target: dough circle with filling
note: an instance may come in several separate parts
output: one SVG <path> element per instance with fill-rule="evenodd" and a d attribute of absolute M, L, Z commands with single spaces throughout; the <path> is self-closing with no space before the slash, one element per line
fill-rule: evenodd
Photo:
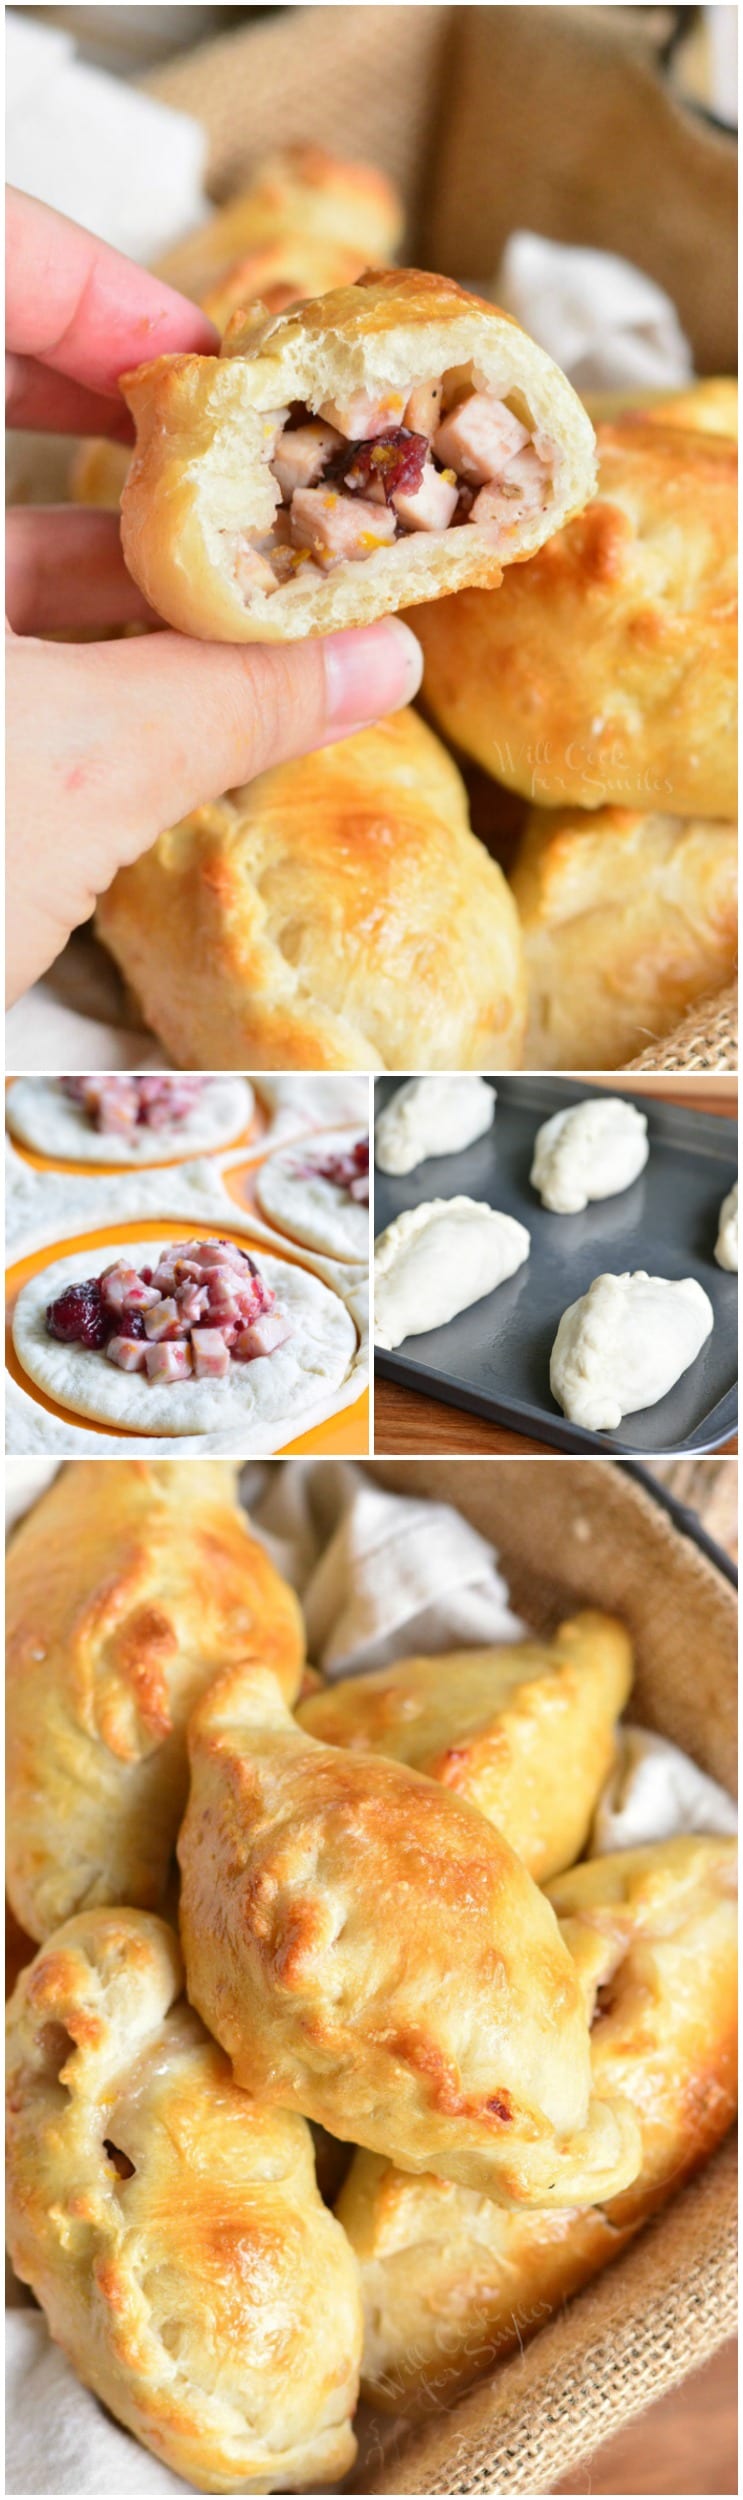
<path fill-rule="evenodd" d="M 184 1116 L 165 1129 L 137 1126 L 124 1133 L 108 1133 L 95 1127 L 83 1108 L 65 1093 L 56 1078 L 23 1076 L 13 1081 L 6 1098 L 6 1117 L 11 1132 L 26 1148 L 50 1158 L 80 1162 L 121 1164 L 135 1167 L 198 1154 L 230 1145 L 248 1125 L 254 1109 L 254 1092 L 246 1077 L 221 1075 L 208 1078 L 202 1096 Z"/>
<path fill-rule="evenodd" d="M 245 1432 L 245 1451 L 260 1449 L 262 1434 L 285 1420 L 288 1434 L 300 1412 L 340 1386 L 346 1377 L 357 1342 L 356 1328 L 340 1298 L 309 1272 L 270 1253 L 260 1253 L 260 1274 L 277 1295 L 279 1308 L 291 1321 L 293 1334 L 272 1353 L 247 1362 L 233 1362 L 225 1379 L 191 1378 L 162 1383 L 117 1368 L 103 1352 L 91 1352 L 80 1344 L 60 1342 L 47 1332 L 45 1307 L 101 1260 L 105 1266 L 121 1256 L 136 1267 L 155 1266 L 167 1244 L 150 1240 L 100 1252 L 68 1254 L 40 1271 L 20 1290 L 13 1322 L 13 1341 L 22 1369 L 47 1395 L 76 1414 L 145 1436 L 221 1433 L 238 1427 Z"/>
<path fill-rule="evenodd" d="M 314 1134 L 272 1155 L 260 1166 L 256 1178 L 256 1195 L 261 1212 L 281 1232 L 323 1255 L 356 1263 L 368 1260 L 370 1245 L 370 1206 L 353 1198 L 345 1185 L 323 1174 L 323 1163 L 343 1157 L 366 1131 L 344 1131 Z"/>

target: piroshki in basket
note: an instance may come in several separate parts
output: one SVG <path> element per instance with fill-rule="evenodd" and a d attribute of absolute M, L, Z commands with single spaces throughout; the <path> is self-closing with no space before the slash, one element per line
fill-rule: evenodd
<path fill-rule="evenodd" d="M 705 2361 L 736 2328 L 735 2144 L 729 2137 L 693 2182 L 687 2184 L 603 2275 L 582 2291 L 514 2357 L 498 2365 L 448 2412 L 436 2412 L 413 2430 L 372 2415 L 362 2428 L 360 2460 L 349 2487 L 358 2493 L 499 2494 L 548 2492 L 606 2439 Z M 497 1548 L 513 1604 L 535 1631 L 548 1637 L 577 1606 L 612 1610 L 627 1623 L 637 1655 L 631 1717 L 675 1741 L 723 1786 L 733 1789 L 737 1714 L 737 1607 L 728 1562 L 643 1473 L 610 1461 L 370 1462 L 369 1473 L 391 1491 L 453 1503 Z"/>

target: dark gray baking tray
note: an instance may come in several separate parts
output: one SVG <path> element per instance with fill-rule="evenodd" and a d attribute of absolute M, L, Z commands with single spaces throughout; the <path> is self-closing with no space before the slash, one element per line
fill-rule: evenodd
<path fill-rule="evenodd" d="M 720 1205 L 737 1174 L 737 1125 L 726 1118 L 659 1101 L 618 1082 L 610 1088 L 646 1112 L 651 1155 L 645 1170 L 628 1190 L 575 1216 L 558 1216 L 545 1210 L 528 1182 L 536 1130 L 550 1115 L 599 1091 L 587 1081 L 539 1076 L 498 1076 L 495 1128 L 458 1155 L 430 1159 L 399 1180 L 375 1170 L 374 1228 L 377 1235 L 405 1208 L 440 1197 L 469 1196 L 515 1216 L 531 1230 L 531 1256 L 514 1277 L 443 1327 L 409 1339 L 393 1353 L 374 1348 L 377 1373 L 572 1453 L 601 1452 L 625 1457 L 710 1451 L 737 1429 L 737 1277 L 718 1268 L 713 1257 Z M 593 1434 L 568 1422 L 551 1396 L 548 1364 L 560 1316 L 600 1273 L 637 1269 L 674 1279 L 693 1274 L 708 1293 L 715 1313 L 715 1327 L 696 1361 L 661 1402 L 624 1420 L 620 1434 Z M 402 1078 L 376 1080 L 376 1112 L 391 1098 Z"/>

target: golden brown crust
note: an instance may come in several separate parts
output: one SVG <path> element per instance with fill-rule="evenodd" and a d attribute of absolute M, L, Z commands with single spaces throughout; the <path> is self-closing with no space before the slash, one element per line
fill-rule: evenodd
<path fill-rule="evenodd" d="M 162 835 L 151 851 L 119 875 L 99 906 L 98 929 L 177 1065 L 202 1068 L 511 1067 L 521 1065 L 525 1004 L 518 917 L 501 872 L 469 831 L 465 789 L 453 762 L 415 714 L 407 710 L 332 748 L 279 768 Z"/>
<path fill-rule="evenodd" d="M 291 1719 L 273 1677 L 257 1669 L 223 1676 L 193 1714 L 189 1731 L 192 1788 L 179 1842 L 182 1931 L 190 1997 L 232 2058 L 236 2081 L 272 2103 L 300 2109 L 335 2134 L 384 2152 L 412 2171 L 433 2168 L 507 2204 L 586 2202 L 632 2180 L 639 2156 L 634 2121 L 625 2104 L 591 2095 L 588 2033 L 581 1987 L 548 1905 L 513 1852 L 483 1815 L 403 1764 L 376 1756 L 357 1757 L 315 1742 Z"/>
<path fill-rule="evenodd" d="M 129 569 L 154 608 L 178 629 L 212 640 L 284 641 L 343 628 L 473 583 L 498 583 L 503 565 L 522 561 L 590 495 L 594 479 L 593 434 L 586 412 L 560 371 L 509 317 L 443 277 L 415 270 L 367 270 L 358 283 L 316 298 L 277 316 L 262 318 L 260 309 L 228 326 L 221 357 L 162 356 L 121 379 L 123 392 L 137 424 L 137 449 L 122 503 L 122 544 Z M 299 400 L 312 411 L 351 392 L 397 393 L 401 416 L 413 383 L 459 368 L 483 374 L 484 384 L 517 405 L 530 429 L 548 437 L 556 456 L 541 501 L 496 531 L 468 525 L 432 533 L 417 529 L 359 562 L 343 561 L 325 575 L 310 561 L 272 594 L 240 587 L 239 558 L 244 545 L 272 530 L 277 496 L 268 463 L 266 415 Z"/>
<path fill-rule="evenodd" d="M 529 1006 L 525 1059 L 534 1068 L 610 1068 L 623 1066 L 652 1042 L 670 1034 L 692 1004 L 724 988 L 735 977 L 738 925 L 737 824 L 608 808 L 589 813 L 582 809 L 534 810 L 529 816 L 511 880 L 519 912 L 526 959 Z"/>
<path fill-rule="evenodd" d="M 720 376 L 701 379 L 661 400 L 650 404 L 643 412 L 648 422 L 678 426 L 707 433 L 720 434 L 736 439 L 738 430 L 738 383 L 735 377 Z"/>
<path fill-rule="evenodd" d="M 473 1804 L 492 1821 L 539 1884 L 575 1861 L 586 1843 L 596 1802 L 612 1764 L 616 1720 L 628 1697 L 632 1679 L 632 1647 L 623 1626 L 611 1618 L 587 1612 L 562 1626 L 551 1645 L 530 1642 L 403 1660 L 373 1673 L 345 1678 L 300 1704 L 297 1719 L 316 1739 L 360 1753 L 379 1752 L 404 1762 Z"/>
<path fill-rule="evenodd" d="M 735 2109 L 736 1933 L 733 1842 L 693 1837 L 579 1865 L 550 1887 L 550 1895 L 586 1983 L 595 2016 L 590 2042 L 596 2088 L 627 2094 L 640 2119 L 643 2159 L 639 2179 L 626 2193 L 591 2211 L 511 2214 L 432 2175 L 415 2180 L 368 2152 L 357 2152 L 336 2207 L 361 2264 L 365 2319 L 363 2390 L 371 2402 L 415 2416 L 452 2401 L 471 2381 L 530 2337 L 567 2298 L 621 2251 L 632 2234 L 705 2160 L 728 2128 Z"/>
<path fill-rule="evenodd" d="M 7 1573 L 7 1821 L 8 1887 L 15 1913 L 31 1934 L 42 1938 L 82 1904 L 125 1900 L 153 1908 L 162 1902 L 187 1785 L 185 1723 L 194 1701 L 229 1657 L 269 1660 L 289 1700 L 299 1688 L 304 1643 L 298 1604 L 259 1544 L 252 1540 L 232 1494 L 234 1470 L 225 1463 L 70 1463 L 19 1526 L 10 1545 Z"/>
<path fill-rule="evenodd" d="M 311 295 L 349 284 L 359 275 L 358 254 L 311 230 L 295 234 L 279 234 L 238 253 L 195 297 L 221 334 L 237 310 L 259 302 L 266 313 L 275 314 Z M 97 508 L 118 509 L 131 462 L 131 451 L 125 446 L 106 439 L 91 439 L 78 444 L 70 467 L 69 492 L 74 501 Z"/>
<path fill-rule="evenodd" d="M 735 705 L 736 639 L 735 547 L 737 456 L 728 439 L 628 418 L 598 429 L 599 487 L 596 499 L 525 566 L 510 568 L 498 596 L 475 591 L 422 610 L 415 622 L 425 653 L 424 695 L 436 726 L 498 779 L 536 802 L 594 809 L 608 802 L 646 812 L 653 807 L 685 816 L 732 817 L 736 812 Z"/>
<path fill-rule="evenodd" d="M 357 2390 L 361 2327 L 356 2266 L 343 2234 L 317 2193 L 310 2132 L 301 2118 L 261 2108 L 233 2084 L 226 2060 L 181 1998 L 182 1974 L 176 1937 L 158 1920 L 131 1910 L 96 1910 L 67 1922 L 23 1974 L 8 2011 L 8 2220 L 13 2261 L 45 2310 L 52 2334 L 85 2384 L 158 2457 L 200 2491 L 237 2492 L 324 2486 L 351 2466 L 356 2448 L 350 2424 Z"/>
<path fill-rule="evenodd" d="M 325 278 L 306 287 L 307 294 L 353 278 L 364 265 L 393 256 L 402 232 L 402 207 L 395 185 L 376 167 L 340 159 L 319 148 L 299 145 L 282 150 L 259 162 L 249 186 L 225 203 L 203 226 L 171 249 L 158 263 L 158 274 L 199 302 L 214 285 L 219 285 L 230 263 L 278 237 L 306 241 L 307 246 L 343 254 L 356 265 L 341 276 Z"/>

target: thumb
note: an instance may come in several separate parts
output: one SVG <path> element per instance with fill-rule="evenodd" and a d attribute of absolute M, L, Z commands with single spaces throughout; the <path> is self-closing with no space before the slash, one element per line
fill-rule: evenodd
<path fill-rule="evenodd" d="M 413 633 L 399 620 L 391 617 L 366 628 L 308 642 L 277 646 L 204 644 L 168 631 L 121 643 L 98 646 L 95 657 L 105 682 L 104 712 L 113 711 L 107 752 L 109 774 L 122 780 L 119 794 L 112 788 L 111 833 L 118 822 L 123 848 L 116 844 L 120 864 L 130 860 L 183 815 L 272 766 L 343 738 L 406 705 L 419 689 L 423 656 Z"/>

